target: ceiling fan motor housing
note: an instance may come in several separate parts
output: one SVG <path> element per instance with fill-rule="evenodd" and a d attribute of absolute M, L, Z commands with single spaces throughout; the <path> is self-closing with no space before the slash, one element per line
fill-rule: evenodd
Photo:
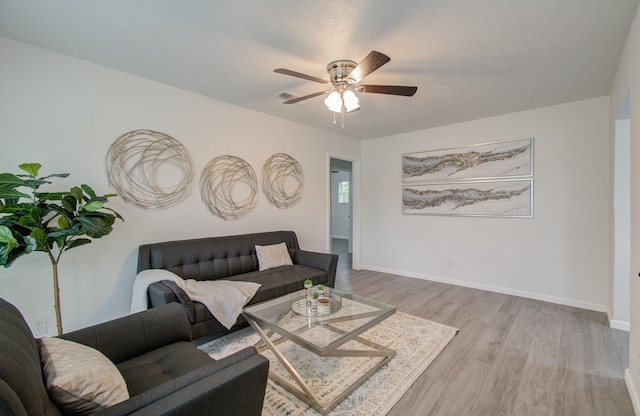
<path fill-rule="evenodd" d="M 338 60 L 330 63 L 327 67 L 327 71 L 329 75 L 331 83 L 339 89 L 343 89 L 350 85 L 355 84 L 355 79 L 348 77 L 357 66 L 357 63 L 353 61 L 347 60 Z"/>

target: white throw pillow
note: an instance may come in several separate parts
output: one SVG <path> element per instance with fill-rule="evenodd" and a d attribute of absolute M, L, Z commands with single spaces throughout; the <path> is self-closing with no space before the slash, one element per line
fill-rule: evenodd
<path fill-rule="evenodd" d="M 287 247 L 286 243 L 282 242 L 282 243 L 266 246 L 262 246 L 256 245 L 255 247 L 259 265 L 259 270 L 261 271 L 277 267 L 293 264 Z"/>
<path fill-rule="evenodd" d="M 130 399 L 125 380 L 116 367 L 110 360 L 97 350 L 81 344 L 58 338 L 42 337 L 41 342 L 41 360 L 47 389 L 51 398 L 64 413 L 73 413 L 87 415 L 125 400 Z"/>

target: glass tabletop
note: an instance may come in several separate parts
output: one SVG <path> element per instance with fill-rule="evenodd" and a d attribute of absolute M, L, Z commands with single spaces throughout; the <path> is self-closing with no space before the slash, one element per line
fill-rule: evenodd
<path fill-rule="evenodd" d="M 298 307 L 300 299 L 306 299 L 305 291 L 300 291 L 257 304 L 246 307 L 243 312 L 246 319 L 259 324 L 261 328 L 273 331 L 282 337 L 298 344 L 320 356 L 329 355 L 339 347 L 396 312 L 396 307 L 335 289 L 331 289 L 330 300 L 331 304 L 330 311 L 326 314 L 306 313 Z"/>

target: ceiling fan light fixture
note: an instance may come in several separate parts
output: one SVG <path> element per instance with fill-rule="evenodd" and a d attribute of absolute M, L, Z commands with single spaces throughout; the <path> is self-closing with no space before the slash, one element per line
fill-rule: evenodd
<path fill-rule="evenodd" d="M 359 100 L 358 98 L 352 90 L 346 90 L 343 94 L 343 98 L 345 109 L 346 107 L 347 112 L 351 112 L 356 110 L 360 108 L 359 104 Z"/>
<path fill-rule="evenodd" d="M 324 101 L 325 105 L 329 108 L 328 109 L 334 112 L 338 112 L 338 113 L 342 111 L 342 106 L 343 104 L 341 94 L 334 90 L 329 95 Z"/>

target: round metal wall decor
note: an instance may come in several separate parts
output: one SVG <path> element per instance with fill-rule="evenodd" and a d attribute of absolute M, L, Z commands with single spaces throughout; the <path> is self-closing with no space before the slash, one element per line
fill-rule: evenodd
<path fill-rule="evenodd" d="M 202 200 L 211 213 L 225 220 L 237 220 L 247 215 L 256 206 L 258 182 L 253 168 L 244 160 L 235 156 L 223 155 L 211 160 L 203 170 L 200 179 L 200 188 Z"/>
<path fill-rule="evenodd" d="M 189 192 L 192 184 L 193 174 L 193 165 L 187 149 L 177 140 L 163 133 L 151 130 L 134 130 L 120 136 L 111 146 L 107 154 L 106 166 L 109 182 L 125 202 L 146 209 L 164 209 L 172 206 L 182 201 Z"/>
<path fill-rule="evenodd" d="M 282 153 L 278 153 L 271 156 L 264 164 L 262 174 L 262 190 L 270 203 L 281 209 L 290 208 L 299 202 L 302 197 L 303 193 L 304 178 L 302 169 L 298 161 L 289 155 Z"/>

